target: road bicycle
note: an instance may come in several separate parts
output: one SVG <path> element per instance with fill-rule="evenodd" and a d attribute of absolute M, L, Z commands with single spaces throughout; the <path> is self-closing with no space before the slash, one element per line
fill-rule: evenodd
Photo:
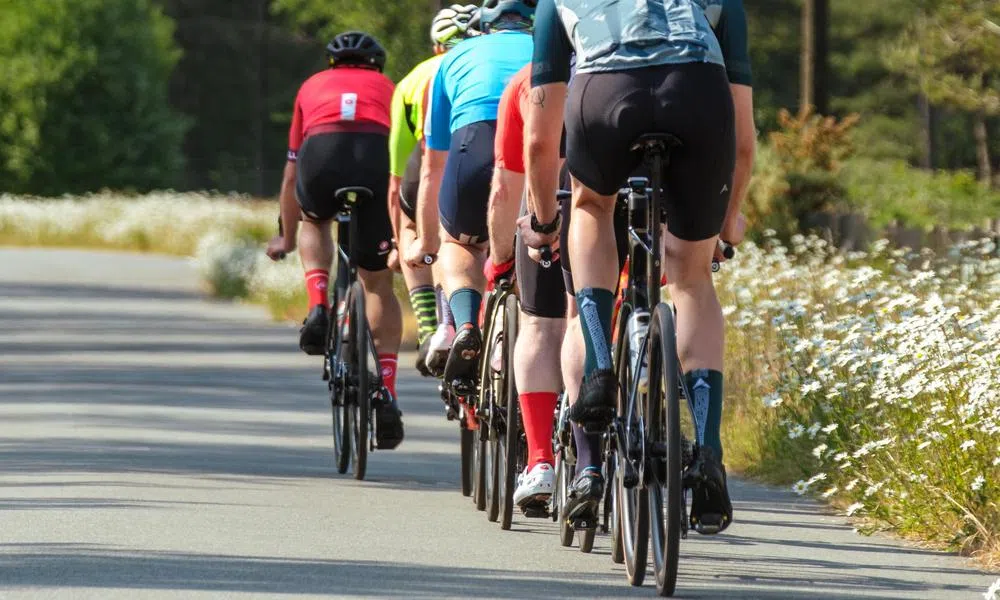
<path fill-rule="evenodd" d="M 352 209 L 360 202 L 374 202 L 374 193 L 366 187 L 347 187 L 336 190 L 335 199 L 343 208 L 335 219 L 339 227 L 339 236 L 347 236 L 347 251 L 342 243 L 337 243 L 336 277 L 330 293 L 331 303 L 337 313 L 329 321 L 322 379 L 328 382 L 332 416 L 334 458 L 338 472 L 344 474 L 350 468 L 355 479 L 361 480 L 365 477 L 369 453 L 377 449 L 391 449 L 399 442 L 379 443 L 377 410 L 392 402 L 383 383 L 376 349 L 367 317 L 364 288 L 358 277 L 358 257 L 359 224 L 351 216 Z"/>
<path fill-rule="evenodd" d="M 682 143 L 670 134 L 642 135 L 633 148 L 651 168 L 651 178 L 634 177 L 628 180 L 628 285 L 622 290 L 622 300 L 615 322 L 614 366 L 620 388 L 617 403 L 617 416 L 610 426 L 608 458 L 613 457 L 614 479 L 612 522 L 612 559 L 624 561 L 629 582 L 641 586 L 645 577 L 651 541 L 657 591 L 660 596 L 672 596 L 676 586 L 680 539 L 688 534 L 687 492 L 695 484 L 687 475 L 699 449 L 695 444 L 693 406 L 682 418 L 681 401 L 691 396 L 683 387 L 676 347 L 674 309 L 661 299 L 661 226 L 664 219 L 661 179 L 671 151 Z M 732 246 L 722 245 L 724 257 L 732 258 Z"/>

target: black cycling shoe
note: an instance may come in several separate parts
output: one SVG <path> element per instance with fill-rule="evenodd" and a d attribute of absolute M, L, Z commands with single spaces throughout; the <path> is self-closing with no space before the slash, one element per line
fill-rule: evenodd
<path fill-rule="evenodd" d="M 430 343 L 431 336 L 429 334 L 419 345 L 415 367 L 422 376 L 427 377 L 434 376 L 430 368 L 427 364 L 427 360 L 428 350 Z"/>
<path fill-rule="evenodd" d="M 700 534 L 708 535 L 720 533 L 727 528 L 733 519 L 733 510 L 727 487 L 727 479 L 725 468 L 716 456 L 713 448 L 704 446 L 698 448 L 697 455 L 691 467 L 685 475 L 685 482 L 692 490 L 692 502 L 690 516 L 690 526 Z"/>
<path fill-rule="evenodd" d="M 594 468 L 586 468 L 574 480 L 570 486 L 566 508 L 567 520 L 580 528 L 592 528 L 598 523 L 599 506 L 604 494 L 605 481 L 600 471 Z"/>
<path fill-rule="evenodd" d="M 326 350 L 326 342 L 329 324 L 328 309 L 320 304 L 311 309 L 300 330 L 300 349 L 308 355 L 323 355 Z"/>
<path fill-rule="evenodd" d="M 608 427 L 614 417 L 618 388 L 618 381 L 611 369 L 597 369 L 586 377 L 581 387 L 577 402 L 570 409 L 568 415 L 571 420 L 580 424 L 587 433 L 603 433 Z"/>
<path fill-rule="evenodd" d="M 390 396 L 387 391 L 383 389 L 383 396 L 388 397 L 390 401 L 380 400 L 375 411 L 375 418 L 376 448 L 381 449 L 394 449 L 404 440 L 404 428 L 402 420 L 402 414 L 395 399 Z"/>
<path fill-rule="evenodd" d="M 472 394 L 475 390 L 478 361 L 482 348 L 482 335 L 476 326 L 471 323 L 466 323 L 458 331 L 451 348 L 444 371 L 444 381 L 451 386 L 455 393 L 462 396 Z"/>

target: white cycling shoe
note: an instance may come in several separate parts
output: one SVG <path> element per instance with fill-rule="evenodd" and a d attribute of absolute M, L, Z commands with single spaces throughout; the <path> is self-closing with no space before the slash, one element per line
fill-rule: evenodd
<path fill-rule="evenodd" d="M 552 465 L 545 463 L 539 463 L 519 476 L 518 483 L 513 499 L 516 504 L 521 507 L 531 504 L 548 501 L 554 490 L 554 484 L 555 474 Z"/>
<path fill-rule="evenodd" d="M 454 341 L 456 334 L 454 325 L 442 323 L 440 323 L 430 339 L 427 351 L 426 365 L 431 372 L 439 376 L 444 370 L 450 350 Z"/>

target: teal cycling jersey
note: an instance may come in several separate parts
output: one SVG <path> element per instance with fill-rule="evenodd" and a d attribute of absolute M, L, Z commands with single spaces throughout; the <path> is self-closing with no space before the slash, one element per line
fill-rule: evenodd
<path fill-rule="evenodd" d="M 698 62 L 725 66 L 721 47 L 705 14 L 707 5 L 720 0 L 636 0 L 628 3 L 615 0 L 540 0 L 535 16 L 535 47 L 532 75 L 532 86 L 568 81 L 570 56 L 576 52 L 576 70 L 580 73 L 612 72 L 652 66 Z"/>
<path fill-rule="evenodd" d="M 449 149 L 452 133 L 465 126 L 479 122 L 496 120 L 500 98 L 510 79 L 523 67 L 531 61 L 533 49 L 532 36 L 524 32 L 504 31 L 464 40 L 446 54 L 434 78 L 429 96 L 428 116 L 425 123 L 425 140 L 427 147 L 433 150 L 445 151 Z"/>

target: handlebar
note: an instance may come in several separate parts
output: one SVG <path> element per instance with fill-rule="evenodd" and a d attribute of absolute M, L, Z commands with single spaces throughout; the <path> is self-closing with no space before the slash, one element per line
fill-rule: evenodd
<path fill-rule="evenodd" d="M 731 260 L 735 255 L 735 247 L 731 244 L 720 239 L 718 242 L 718 247 L 723 257 L 727 260 Z M 714 274 L 721 269 L 721 263 L 713 257 L 711 269 Z"/>
<path fill-rule="evenodd" d="M 549 245 L 544 245 L 539 249 L 540 255 L 540 264 L 544 269 L 548 269 L 552 267 L 553 261 L 553 251 Z"/>

